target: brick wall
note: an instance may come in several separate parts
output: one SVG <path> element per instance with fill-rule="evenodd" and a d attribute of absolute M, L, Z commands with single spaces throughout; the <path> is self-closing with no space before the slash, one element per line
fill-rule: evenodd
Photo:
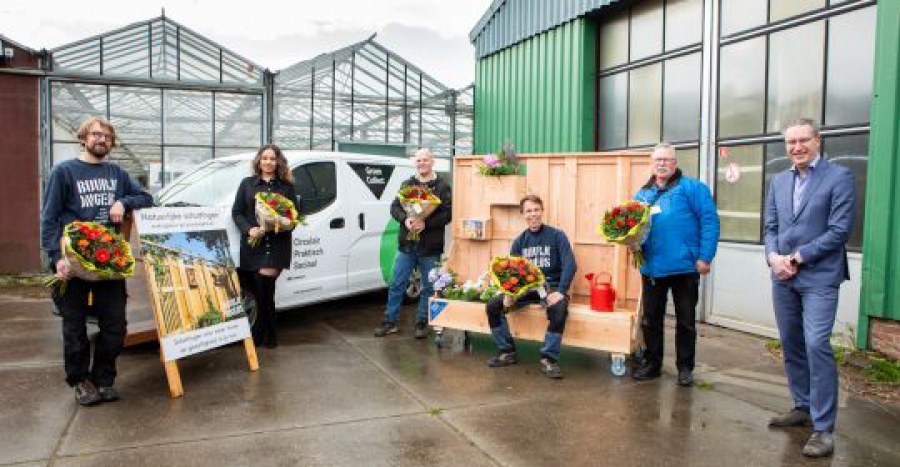
<path fill-rule="evenodd" d="M 871 341 L 873 349 L 882 353 L 892 359 L 900 361 L 900 321 L 872 318 L 872 339 Z"/>

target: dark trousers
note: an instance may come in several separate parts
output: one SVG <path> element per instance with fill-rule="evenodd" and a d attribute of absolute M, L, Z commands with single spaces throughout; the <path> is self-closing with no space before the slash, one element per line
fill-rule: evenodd
<path fill-rule="evenodd" d="M 645 354 L 646 362 L 658 368 L 662 366 L 664 350 L 664 322 L 669 289 L 672 291 L 676 318 L 676 366 L 679 371 L 693 371 L 695 362 L 696 329 L 695 318 L 699 292 L 699 273 L 689 273 L 654 278 L 642 275 L 643 291 L 643 310 L 642 327 L 646 350 Z"/>
<path fill-rule="evenodd" d="M 541 349 L 542 356 L 549 358 L 553 361 L 558 361 L 560 353 L 561 342 L 568 314 L 568 298 L 564 298 L 552 306 L 546 308 L 548 324 L 543 347 Z M 486 309 L 491 333 L 500 352 L 515 352 L 515 345 L 507 321 L 503 304 L 503 295 L 501 294 L 492 298 L 487 304 Z M 533 291 L 525 294 L 517 300 L 514 306 L 518 307 L 541 302 L 537 293 Z"/>
<path fill-rule="evenodd" d="M 117 375 L 116 360 L 123 346 L 127 328 L 126 313 L 126 282 L 122 280 L 113 280 L 90 282 L 75 278 L 68 280 L 65 292 L 59 299 L 63 321 L 64 363 L 67 383 L 71 386 L 89 379 L 97 386 L 112 386 Z M 96 340 L 93 358 L 93 365 L 91 365 L 91 346 L 87 334 L 86 322 L 89 311 L 97 317 L 100 332 Z M 88 295 L 92 296 L 92 306 L 88 306 Z"/>
<path fill-rule="evenodd" d="M 277 346 L 277 333 L 275 303 L 274 299 L 277 276 L 266 276 L 257 272 L 253 274 L 253 293 L 257 307 L 257 315 L 251 330 L 254 341 L 257 345 L 269 346 Z"/>

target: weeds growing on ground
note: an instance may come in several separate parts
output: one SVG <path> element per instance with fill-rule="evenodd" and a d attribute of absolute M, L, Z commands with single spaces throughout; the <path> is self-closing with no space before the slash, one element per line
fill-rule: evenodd
<path fill-rule="evenodd" d="M 434 416 L 438 416 L 442 414 L 444 410 L 443 408 L 439 407 L 430 407 L 426 410 L 428 414 Z"/>
<path fill-rule="evenodd" d="M 885 383 L 900 383 L 900 362 L 892 362 L 886 359 L 874 357 L 871 360 L 871 364 L 865 371 L 866 377 L 870 382 Z"/>

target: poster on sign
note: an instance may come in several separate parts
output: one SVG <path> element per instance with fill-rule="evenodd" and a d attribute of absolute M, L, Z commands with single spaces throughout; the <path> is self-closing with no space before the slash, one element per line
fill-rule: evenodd
<path fill-rule="evenodd" d="M 176 361 L 185 357 L 243 340 L 251 370 L 258 368 L 247 315 L 242 305 L 240 287 L 234 261 L 231 256 L 226 226 L 230 213 L 227 209 L 218 207 L 146 208 L 135 213 L 140 255 L 143 260 L 148 286 L 148 297 L 151 302 L 169 384 L 173 398 L 183 394 Z"/>

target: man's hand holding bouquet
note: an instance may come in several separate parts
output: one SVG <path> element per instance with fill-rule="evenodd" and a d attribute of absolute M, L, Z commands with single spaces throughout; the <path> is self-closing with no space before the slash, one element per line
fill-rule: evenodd
<path fill-rule="evenodd" d="M 424 227 L 424 220 L 434 212 L 441 203 L 440 198 L 433 194 L 429 188 L 418 185 L 407 185 L 400 189 L 398 193 L 398 200 L 409 218 L 419 221 L 419 228 L 410 228 L 407 236 L 407 240 L 414 241 L 419 241 L 421 231 Z"/>

